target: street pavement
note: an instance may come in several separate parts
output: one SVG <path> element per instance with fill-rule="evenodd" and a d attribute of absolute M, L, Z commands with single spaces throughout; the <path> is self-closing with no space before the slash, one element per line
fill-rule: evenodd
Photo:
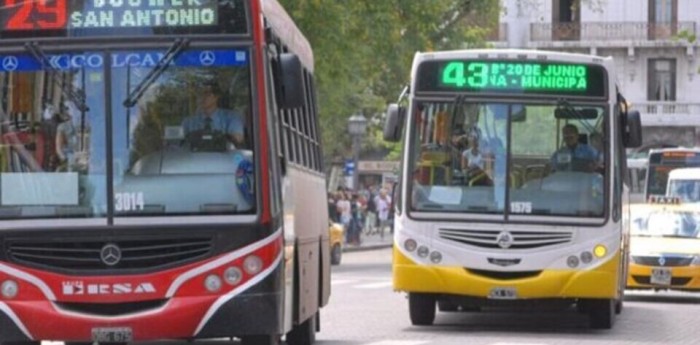
<path fill-rule="evenodd" d="M 374 233 L 369 235 L 361 234 L 361 241 L 359 245 L 351 244 L 345 244 L 343 248 L 343 252 L 353 252 L 386 248 L 391 248 L 393 241 L 393 234 L 387 229 L 384 234 L 383 239 L 378 233 Z"/>

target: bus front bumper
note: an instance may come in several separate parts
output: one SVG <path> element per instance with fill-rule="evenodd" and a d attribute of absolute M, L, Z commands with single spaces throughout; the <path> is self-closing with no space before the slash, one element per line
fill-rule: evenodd
<path fill-rule="evenodd" d="M 620 297 L 618 291 L 618 269 L 620 265 L 620 257 L 619 253 L 615 255 L 609 260 L 596 268 L 588 270 L 543 270 L 523 278 L 514 278 L 500 279 L 481 275 L 462 267 L 456 267 L 430 266 L 417 264 L 398 250 L 394 249 L 393 281 L 394 289 L 407 292 L 446 294 L 485 298 L 494 297 L 494 292 L 504 289 L 508 289 L 515 292 L 514 298 L 519 299 L 581 298 L 615 299 Z"/>

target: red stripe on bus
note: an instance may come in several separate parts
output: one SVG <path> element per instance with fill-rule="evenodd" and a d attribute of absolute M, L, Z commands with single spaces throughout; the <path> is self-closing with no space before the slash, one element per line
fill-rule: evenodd
<path fill-rule="evenodd" d="M 262 14 L 262 9 L 259 1 L 252 1 L 251 7 L 254 43 L 255 44 L 254 55 L 256 63 L 256 71 L 258 96 L 259 123 L 260 151 L 261 154 L 259 158 L 261 171 L 259 175 L 261 189 L 260 193 L 262 202 L 261 218 L 262 224 L 271 222 L 269 183 L 270 185 L 270 178 L 268 156 L 269 149 L 268 142 L 267 128 L 267 111 L 266 106 L 264 68 L 263 55 L 265 40 L 264 29 L 262 23 L 262 16 L 256 14 Z"/>

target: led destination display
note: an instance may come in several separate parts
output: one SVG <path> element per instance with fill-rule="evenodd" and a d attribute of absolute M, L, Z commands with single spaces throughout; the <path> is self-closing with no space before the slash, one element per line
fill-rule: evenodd
<path fill-rule="evenodd" d="M 418 78 L 418 91 L 448 91 L 527 93 L 604 97 L 606 90 L 604 70 L 599 66 L 580 64 L 548 63 L 517 61 L 478 61 L 429 61 L 424 63 L 419 67 Z"/>
<path fill-rule="evenodd" d="M 116 35 L 128 32 L 128 35 L 201 33 L 247 33 L 245 4 L 242 0 L 219 1 L 215 0 L 49 0 L 35 1 L 13 0 L 0 0 L 4 5 L 0 9 L 1 38 L 56 36 Z"/>

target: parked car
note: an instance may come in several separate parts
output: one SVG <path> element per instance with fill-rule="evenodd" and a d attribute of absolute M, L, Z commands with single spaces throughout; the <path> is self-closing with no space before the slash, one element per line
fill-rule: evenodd
<path fill-rule="evenodd" d="M 339 265 L 341 261 L 342 255 L 343 242 L 344 234 L 344 229 L 343 225 L 338 223 L 334 223 L 329 221 L 330 244 L 331 252 L 331 265 Z"/>

